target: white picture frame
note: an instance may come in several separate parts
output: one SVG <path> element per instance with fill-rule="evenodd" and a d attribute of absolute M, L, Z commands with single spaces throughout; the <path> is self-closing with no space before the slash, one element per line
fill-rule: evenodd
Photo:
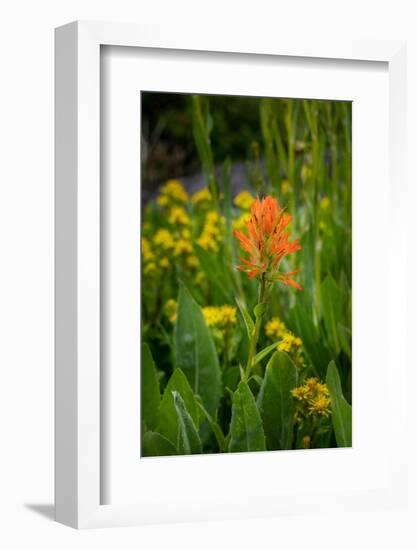
<path fill-rule="evenodd" d="M 237 506 L 231 511 L 220 499 L 208 502 L 195 513 L 186 516 L 183 509 L 176 507 L 175 500 L 167 501 L 164 511 L 150 502 L 146 510 L 134 504 L 101 504 L 101 447 L 100 352 L 100 50 L 102 45 L 267 55 L 340 60 L 377 61 L 387 62 L 389 74 L 390 194 L 394 198 L 392 239 L 401 236 L 403 229 L 401 214 L 403 207 L 405 132 L 405 45 L 400 42 L 375 41 L 328 43 L 324 41 L 297 40 L 292 43 L 267 36 L 248 37 L 237 33 L 218 32 L 214 38 L 210 29 L 196 29 L 187 36 L 177 36 L 174 29 L 105 23 L 76 22 L 56 29 L 56 423 L 56 520 L 76 528 L 112 526 L 193 519 L 248 516 L 247 508 Z M 403 438 L 402 428 L 397 427 L 398 448 L 391 460 L 391 475 L 384 491 L 376 490 L 362 491 L 355 496 L 340 493 L 339 498 L 313 494 L 303 496 L 303 503 L 313 503 L 317 509 L 329 506 L 355 507 L 360 499 L 364 506 L 378 502 L 388 506 L 397 505 L 404 497 L 406 480 L 402 474 Z M 300 506 L 300 495 L 289 495 L 285 501 L 265 502 L 265 510 L 260 506 L 256 515 L 285 513 Z M 397 419 L 406 414 L 401 399 L 401 390 L 405 388 L 406 367 L 405 352 L 398 351 L 396 376 L 401 384 L 395 399 L 398 406 Z M 405 320 L 405 297 L 401 293 L 398 299 L 389 301 L 390 317 Z M 396 277 L 405 277 L 405 249 L 397 252 Z"/>

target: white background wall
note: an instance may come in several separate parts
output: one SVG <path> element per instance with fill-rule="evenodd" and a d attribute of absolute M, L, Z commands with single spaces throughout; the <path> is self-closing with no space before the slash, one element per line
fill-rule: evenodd
<path fill-rule="evenodd" d="M 265 1 L 186 0 L 142 2 L 135 0 L 36 0 L 10 0 L 0 8 L 0 187 L 0 537 L 0 547 L 6 550 L 17 548 L 135 548 L 241 548 L 335 548 L 339 550 L 370 546 L 380 549 L 416 549 L 417 533 L 411 526 L 417 511 L 371 512 L 365 516 L 318 516 L 300 517 L 283 517 L 272 520 L 148 527 L 82 532 L 77 532 L 52 522 L 53 482 L 53 28 L 75 19 L 105 20 L 178 25 L 178 32 L 186 33 L 189 25 L 212 24 L 214 34 L 216 22 L 226 21 L 232 31 L 235 26 L 247 28 L 249 33 L 311 34 L 345 35 L 352 37 L 404 38 L 408 40 L 409 62 L 409 188 L 410 308 L 410 340 L 413 341 L 415 292 L 412 282 L 417 280 L 413 235 L 417 235 L 414 186 L 416 139 L 417 56 L 416 18 L 411 0 L 338 2 L 321 0 Z M 414 419 L 413 398 L 416 377 L 410 362 L 410 420 Z M 412 421 L 410 432 L 410 460 L 415 459 L 416 424 Z M 381 268 L 394 259 L 382 258 Z M 413 473 L 413 495 L 417 487 Z M 387 445 L 396 443 L 387 437 Z"/>

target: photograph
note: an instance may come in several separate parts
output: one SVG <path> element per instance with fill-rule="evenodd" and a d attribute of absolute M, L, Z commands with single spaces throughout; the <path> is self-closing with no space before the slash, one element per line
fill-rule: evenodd
<path fill-rule="evenodd" d="M 140 297 L 141 331 L 140 392 L 141 457 L 269 451 L 326 449 L 352 447 L 352 101 L 293 98 L 212 95 L 142 91 L 138 99 L 141 108 L 140 163 Z"/>

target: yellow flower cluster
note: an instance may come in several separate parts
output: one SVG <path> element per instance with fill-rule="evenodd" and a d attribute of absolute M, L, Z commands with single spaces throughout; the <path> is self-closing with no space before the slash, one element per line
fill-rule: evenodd
<path fill-rule="evenodd" d="M 156 262 L 156 257 L 154 253 L 151 248 L 151 246 L 149 242 L 146 238 L 142 238 L 141 245 L 142 243 L 141 249 L 143 264 L 143 272 L 145 275 L 152 274 L 156 271 L 157 267 Z"/>
<path fill-rule="evenodd" d="M 174 255 L 176 256 L 180 256 L 189 254 L 193 254 L 193 249 L 191 241 L 184 238 L 181 238 L 175 242 Z"/>
<path fill-rule="evenodd" d="M 281 340 L 277 346 L 278 350 L 291 354 L 293 360 L 299 365 L 304 365 L 304 358 L 302 354 L 302 346 L 303 344 L 302 339 L 290 332 L 283 321 L 277 317 L 274 317 L 266 323 L 265 328 L 266 335 L 272 340 Z"/>
<path fill-rule="evenodd" d="M 189 268 L 194 269 L 199 266 L 198 260 L 194 253 L 192 242 L 192 236 L 190 228 L 191 224 L 191 220 L 186 210 L 182 204 L 186 203 L 189 199 L 187 192 L 178 180 L 168 180 L 161 190 L 158 202 L 161 206 L 166 207 L 166 220 L 170 228 L 159 228 L 152 237 L 153 253 L 160 258 L 158 264 L 154 264 L 153 269 L 148 268 L 144 270 L 145 274 L 154 274 L 157 268 L 167 269 L 172 264 L 172 257 L 181 258 L 184 264 Z M 148 233 L 152 232 L 150 227 Z M 151 249 L 150 244 L 147 248 Z"/>
<path fill-rule="evenodd" d="M 215 210 L 207 212 L 202 232 L 200 236 L 197 240 L 197 242 L 203 249 L 214 252 L 218 252 L 220 243 L 223 237 L 223 234 L 225 222 L 224 217 L 217 212 Z"/>
<path fill-rule="evenodd" d="M 153 241 L 156 246 L 161 248 L 165 251 L 173 250 L 175 246 L 175 240 L 170 231 L 166 229 L 162 228 L 157 230 L 154 237 Z"/>
<path fill-rule="evenodd" d="M 172 256 L 183 259 L 188 267 L 193 269 L 198 267 L 199 263 L 194 251 L 191 240 L 191 233 L 189 229 L 184 229 L 179 233 L 174 236 L 167 228 L 159 228 L 156 232 L 152 240 L 152 246 L 148 239 L 142 239 L 142 257 L 144 264 L 144 275 L 154 275 L 158 267 L 163 270 L 168 269 L 171 264 L 171 260 Z"/>
<path fill-rule="evenodd" d="M 318 416 L 329 416 L 331 413 L 331 403 L 329 391 L 327 385 L 320 382 L 316 377 L 310 377 L 303 384 L 295 388 L 291 391 L 292 395 L 301 403 L 303 415 Z"/>
<path fill-rule="evenodd" d="M 283 337 L 287 331 L 286 325 L 278 317 L 274 317 L 266 323 L 265 328 L 266 335 L 270 338 L 274 340 L 278 339 Z"/>
<path fill-rule="evenodd" d="M 211 193 L 207 187 L 204 187 L 204 188 L 194 193 L 191 198 L 191 201 L 195 206 L 200 207 L 206 206 L 211 203 L 212 199 Z"/>
<path fill-rule="evenodd" d="M 250 193 L 246 191 L 242 191 L 235 197 L 234 202 L 234 203 L 239 209 L 244 210 L 250 210 L 252 204 L 255 199 Z"/>
<path fill-rule="evenodd" d="M 250 217 L 249 213 L 245 212 L 233 221 L 232 225 L 234 230 L 238 231 L 242 231 L 246 229 L 246 223 L 250 218 Z"/>
<path fill-rule="evenodd" d="M 221 329 L 229 327 L 236 324 L 237 321 L 236 308 L 232 306 L 228 305 L 218 306 L 207 306 L 202 309 L 203 313 L 207 326 L 212 327 L 220 328 Z"/>
<path fill-rule="evenodd" d="M 189 198 L 188 194 L 179 180 L 171 179 L 166 182 L 161 188 L 160 195 L 157 200 L 158 204 L 163 207 L 167 206 L 171 204 L 180 203 L 184 203 L 188 202 Z"/>
<path fill-rule="evenodd" d="M 302 340 L 298 337 L 297 337 L 292 333 L 288 331 L 284 334 L 283 339 L 277 346 L 278 350 L 283 351 L 287 353 L 291 353 L 293 350 L 302 346 Z"/>
<path fill-rule="evenodd" d="M 187 213 L 183 207 L 178 206 L 174 206 L 169 210 L 168 217 L 168 221 L 171 225 L 178 226 L 186 226 L 190 224 L 190 219 Z"/>

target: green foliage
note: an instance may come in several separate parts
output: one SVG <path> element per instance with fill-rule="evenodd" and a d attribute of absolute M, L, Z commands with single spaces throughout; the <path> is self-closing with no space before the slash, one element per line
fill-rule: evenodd
<path fill-rule="evenodd" d="M 210 414 L 214 414 L 220 401 L 221 393 L 221 375 L 217 353 L 214 343 L 204 319 L 200 308 L 184 285 L 180 284 L 177 313 L 177 319 L 175 331 L 176 349 L 176 366 L 184 372 L 195 394 L 199 395 Z"/>
<path fill-rule="evenodd" d="M 291 392 L 297 383 L 297 373 L 296 368 L 289 356 L 285 353 L 276 351 L 268 363 L 263 381 L 257 402 L 263 422 L 266 437 L 267 447 L 269 450 L 280 449 L 291 449 L 294 421 L 295 404 Z"/>
<path fill-rule="evenodd" d="M 146 431 L 142 438 L 142 457 L 163 456 L 169 456 L 177 454 L 177 450 L 175 446 L 166 438 L 158 432 Z"/>
<path fill-rule="evenodd" d="M 179 454 L 200 454 L 202 451 L 202 447 L 199 435 L 195 424 L 185 405 L 181 396 L 178 392 L 174 391 L 172 392 L 177 419 L 179 430 L 178 428 L 177 449 Z"/>
<path fill-rule="evenodd" d="M 188 412 L 197 427 L 199 423 L 199 410 L 192 390 L 184 373 L 177 367 L 174 371 L 166 387 L 161 401 L 159 415 L 160 419 L 159 432 L 173 444 L 177 446 L 179 434 L 179 424 L 173 395 L 176 394 L 180 395 Z"/>
<path fill-rule="evenodd" d="M 158 123 L 150 113 L 143 120 L 154 121 L 141 138 L 159 135 L 149 156 L 145 155 L 142 168 L 146 182 L 156 181 L 155 165 L 162 162 L 158 151 L 181 163 L 181 158 L 202 183 L 198 190 L 174 179 L 178 174 L 174 169 L 157 195 L 152 188 L 142 213 L 142 325 L 141 402 L 142 456 L 339 447 L 352 445 L 352 371 L 351 276 L 352 272 L 351 189 L 351 105 L 346 102 L 269 98 L 226 98 L 214 96 L 175 96 L 171 106 L 168 95 L 161 96 L 161 104 L 144 95 L 143 104 L 161 115 Z M 301 292 L 277 282 L 263 290 L 259 274 L 251 278 L 235 268 L 240 258 L 249 259 L 233 235 L 234 228 L 244 232 L 251 202 L 256 195 L 276 197 L 292 218 L 286 230 L 290 240 L 299 239 L 301 250 L 280 260 L 281 273 L 296 271 L 294 278 L 302 287 Z M 237 158 L 245 162 L 235 167 Z M 167 147 L 167 134 L 173 142 Z M 180 105 L 178 113 L 170 107 Z"/>
<path fill-rule="evenodd" d="M 230 429 L 230 433 L 229 452 L 261 451 L 265 450 L 265 437 L 262 425 L 262 421 L 252 393 L 247 384 L 241 381 L 233 395 L 232 414 Z"/>
<path fill-rule="evenodd" d="M 147 429 L 153 429 L 158 425 L 159 419 L 160 394 L 159 383 L 156 369 L 149 346 L 146 343 L 142 345 L 142 367 L 141 371 L 142 375 L 142 395 L 145 397 L 142 401 L 142 420 Z"/>
<path fill-rule="evenodd" d="M 330 392 L 332 411 L 332 420 L 337 443 L 339 447 L 352 447 L 352 408 L 347 402 L 343 395 L 338 371 L 334 361 L 330 361 L 328 368 L 326 378 L 326 382 Z"/>
<path fill-rule="evenodd" d="M 235 299 L 240 311 L 245 324 L 246 329 L 249 341 L 251 339 L 255 326 L 252 318 L 247 308 L 242 300 L 237 297 Z"/>

